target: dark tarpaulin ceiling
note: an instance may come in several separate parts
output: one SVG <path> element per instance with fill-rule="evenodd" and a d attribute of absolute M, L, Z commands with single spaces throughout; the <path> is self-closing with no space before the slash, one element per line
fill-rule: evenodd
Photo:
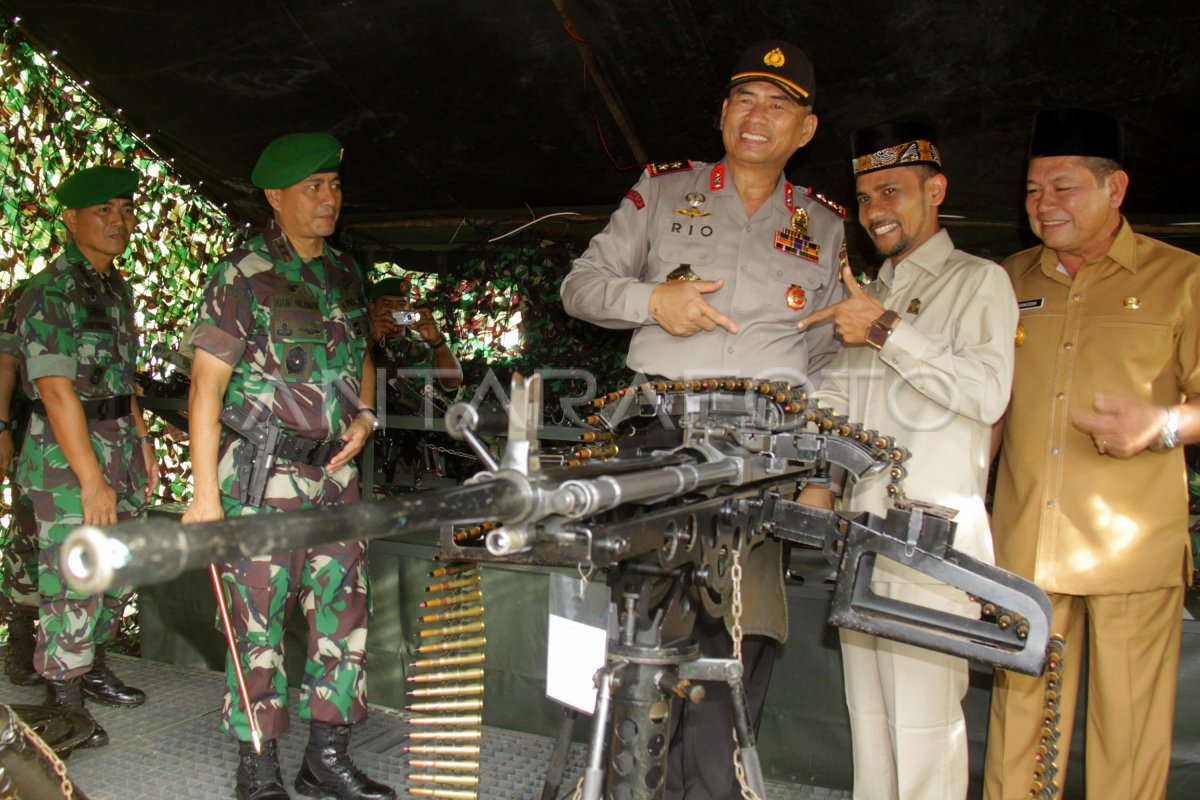
<path fill-rule="evenodd" d="M 0 0 L 0 10 L 27 35 L 113 107 L 161 153 L 239 218 L 261 222 L 267 211 L 247 177 L 264 143 L 292 130 L 329 130 L 345 143 L 345 223 L 358 247 L 382 257 L 395 247 L 430 250 L 479 245 L 537 211 L 579 209 L 603 218 L 637 177 L 635 152 L 583 59 L 580 39 L 628 120 L 626 127 L 649 160 L 714 159 L 722 152 L 715 119 L 729 70 L 741 47 L 759 38 L 789 38 L 802 46 L 816 63 L 819 128 L 815 141 L 790 162 L 788 175 L 848 205 L 854 197 L 847 161 L 849 133 L 859 126 L 908 116 L 938 125 L 951 184 L 944 213 L 964 217 L 952 230 L 959 243 L 999 257 L 1030 241 L 1022 219 L 1023 153 L 1032 114 L 1042 108 L 1076 106 L 1107 110 L 1125 122 L 1132 186 L 1124 208 L 1133 220 L 1188 248 L 1200 247 L 1199 227 L 1177 228 L 1170 223 L 1200 221 L 1200 172 L 1193 145 L 1200 126 L 1200 5 L 1173 0 L 1041 3 L 1011 0 L 881 3 L 874 0 L 760 0 L 738 3 L 701 0 L 210 0 L 186 4 L 148 0 Z M 530 229 L 530 235 L 587 235 L 598 227 L 555 220 Z"/>

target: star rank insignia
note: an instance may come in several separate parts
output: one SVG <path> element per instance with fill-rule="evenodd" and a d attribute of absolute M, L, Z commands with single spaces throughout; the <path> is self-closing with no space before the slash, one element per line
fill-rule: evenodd
<path fill-rule="evenodd" d="M 676 209 L 677 213 L 693 218 L 707 216 L 712 213 L 699 208 L 700 204 L 704 203 L 707 199 L 703 193 L 693 191 L 688 193 L 685 197 L 685 201 L 689 203 L 689 207 L 685 209 L 684 208 Z"/>
<path fill-rule="evenodd" d="M 797 285 L 792 285 L 787 289 L 785 297 L 788 307 L 794 310 L 800 310 L 804 308 L 807 302 L 807 297 L 804 287 Z"/>
<path fill-rule="evenodd" d="M 647 164 L 646 168 L 650 177 L 656 177 L 677 172 L 688 171 L 693 170 L 693 163 L 689 160 L 677 161 Z"/>

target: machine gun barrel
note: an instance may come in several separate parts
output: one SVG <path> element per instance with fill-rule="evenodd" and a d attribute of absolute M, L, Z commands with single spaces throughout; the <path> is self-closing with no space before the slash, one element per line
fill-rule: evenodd
<path fill-rule="evenodd" d="M 100 593 L 114 586 L 132 586 L 168 581 L 190 568 L 339 541 L 376 538 L 394 534 L 435 531 L 443 525 L 520 517 L 528 511 L 529 496 L 501 475 L 492 480 L 450 489 L 291 513 L 261 513 L 184 526 L 178 520 L 159 518 L 102 527 L 82 526 L 70 533 L 62 549 L 61 567 L 73 589 L 86 594 Z"/>

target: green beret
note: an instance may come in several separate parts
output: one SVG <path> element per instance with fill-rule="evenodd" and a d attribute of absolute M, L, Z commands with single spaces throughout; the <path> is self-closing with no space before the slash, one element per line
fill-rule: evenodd
<path fill-rule="evenodd" d="M 338 170 L 343 147 L 338 139 L 327 133 L 289 133 L 276 139 L 263 150 L 252 173 L 251 180 L 256 187 L 263 189 L 279 189 L 291 186 L 318 172 Z"/>
<path fill-rule="evenodd" d="M 384 296 L 389 296 L 408 297 L 410 292 L 409 282 L 402 278 L 393 276 L 385 278 L 373 284 L 368 293 L 368 298 L 372 302 Z"/>
<path fill-rule="evenodd" d="M 68 209 L 79 209 L 104 203 L 116 197 L 132 198 L 137 188 L 139 178 L 137 173 L 129 169 L 107 166 L 95 166 L 78 171 L 66 179 L 56 190 L 55 195 L 62 207 Z"/>

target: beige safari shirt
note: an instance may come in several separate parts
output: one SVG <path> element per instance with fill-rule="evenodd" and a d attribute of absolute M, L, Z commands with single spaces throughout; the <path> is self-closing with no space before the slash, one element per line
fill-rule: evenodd
<path fill-rule="evenodd" d="M 1013 397 L 1006 421 L 993 518 L 997 565 L 1031 579 L 1048 592 L 1079 595 L 1131 593 L 1184 585 L 1189 557 L 1187 480 L 1182 449 L 1141 453 L 1127 460 L 1099 455 L 1090 437 L 1071 424 L 1074 411 L 1091 408 L 1096 392 L 1111 393 L 1163 405 L 1176 404 L 1200 391 L 1200 257 L 1133 232 L 1125 220 L 1106 256 L 1081 268 L 1074 280 L 1059 269 L 1056 253 L 1042 246 L 1018 253 L 1005 262 L 1021 306 Z"/>
<path fill-rule="evenodd" d="M 892 437 L 910 452 L 902 487 L 907 497 L 956 509 L 955 548 L 979 560 L 992 563 L 992 548 L 985 503 L 992 424 L 1005 412 L 1013 374 L 1013 338 L 1017 323 L 1017 304 L 1009 280 L 999 265 L 956 249 L 948 233 L 942 229 L 897 265 L 885 260 L 877 280 L 865 288 L 902 319 L 880 351 L 867 346 L 844 348 L 825 373 L 817 399 L 853 420 Z M 843 508 L 883 515 L 892 504 L 887 493 L 888 475 L 878 473 L 844 488 Z M 874 579 L 937 582 L 882 558 Z"/>

